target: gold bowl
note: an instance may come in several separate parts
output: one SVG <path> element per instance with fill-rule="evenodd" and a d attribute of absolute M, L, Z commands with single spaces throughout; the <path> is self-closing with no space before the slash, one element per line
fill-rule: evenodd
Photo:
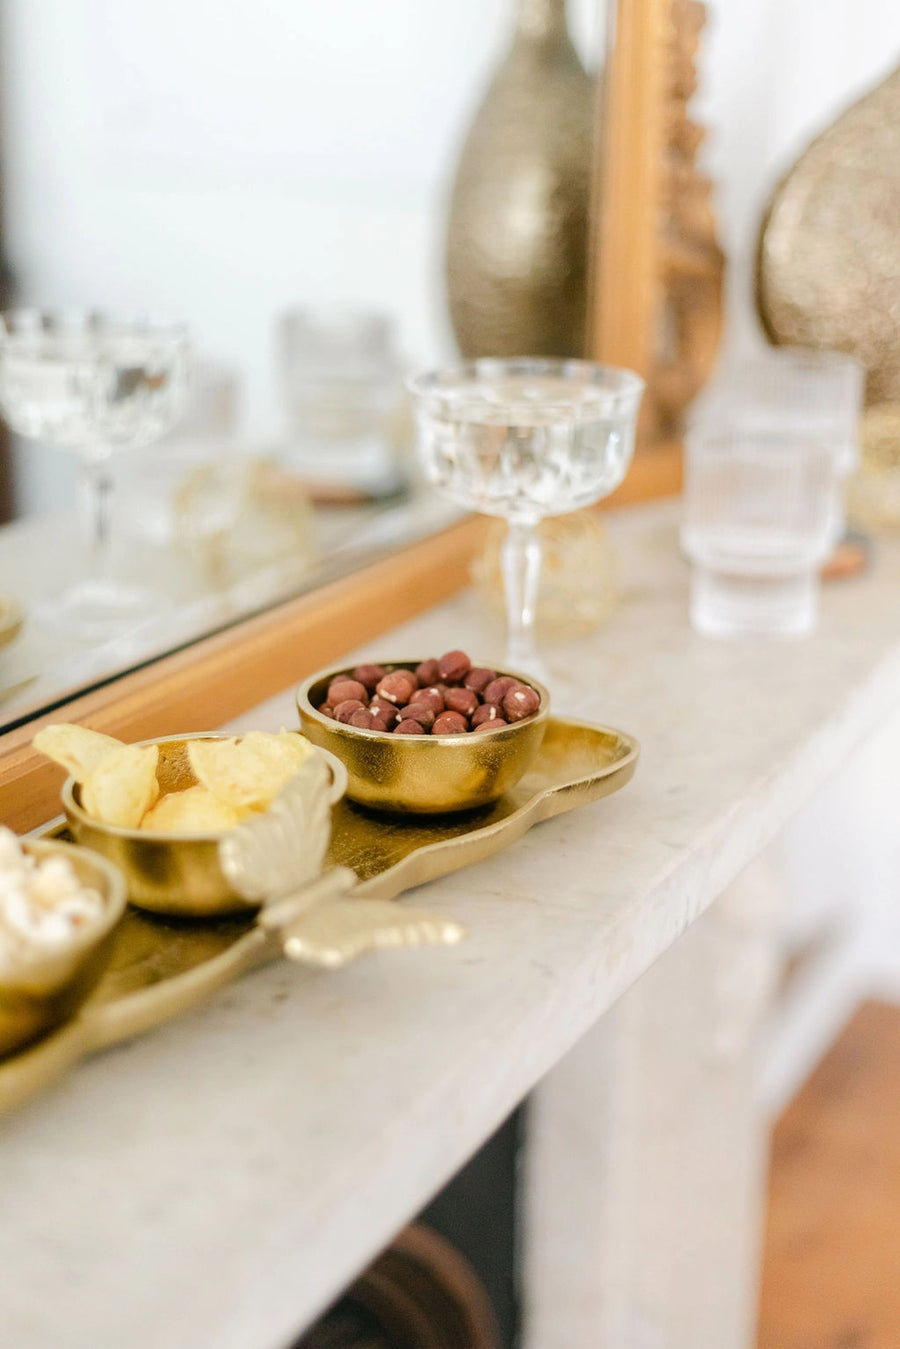
<path fill-rule="evenodd" d="M 541 696 L 538 710 L 530 718 L 493 730 L 442 736 L 405 736 L 356 728 L 335 721 L 317 711 L 334 676 L 352 673 L 352 667 L 339 667 L 310 676 L 298 689 L 297 701 L 303 733 L 313 744 L 330 751 L 345 764 L 348 774 L 347 798 L 378 811 L 402 814 L 446 814 L 474 808 L 498 800 L 520 780 L 537 756 L 546 729 L 550 700 L 548 691 L 532 677 L 507 670 L 497 670 L 498 675 L 512 675 L 534 689 Z M 417 659 L 382 662 L 386 669 L 416 669 Z"/>
<path fill-rule="evenodd" d="M 126 884 L 121 872 L 103 857 L 96 856 L 84 848 L 53 840 L 22 840 L 23 851 L 38 859 L 55 856 L 66 856 L 82 883 L 97 890 L 104 902 L 104 913 L 101 920 L 76 936 L 66 947 L 32 962 L 18 975 L 0 976 L 0 1057 L 10 1054 L 61 1024 L 72 1016 L 97 983 L 110 957 L 114 929 L 126 907 Z"/>
<path fill-rule="evenodd" d="M 259 906 L 236 891 L 225 875 L 220 861 L 219 844 L 226 831 L 185 834 L 126 828 L 102 823 L 87 814 L 81 804 L 78 784 L 70 776 L 62 787 L 62 801 L 71 833 L 78 842 L 89 847 L 120 867 L 126 879 L 129 899 L 137 907 L 164 915 L 202 919 L 255 911 Z M 160 746 L 157 776 L 162 794 L 182 790 L 197 784 L 185 748 L 189 740 L 230 738 L 219 733 L 196 733 L 160 738 L 139 743 Z M 331 805 L 344 794 L 346 779 L 342 764 L 325 755 L 332 773 Z"/>

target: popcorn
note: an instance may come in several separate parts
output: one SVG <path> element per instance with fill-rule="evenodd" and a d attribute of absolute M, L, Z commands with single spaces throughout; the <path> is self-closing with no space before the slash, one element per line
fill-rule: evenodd
<path fill-rule="evenodd" d="M 63 857 L 35 858 L 26 854 L 15 834 L 0 825 L 0 978 L 10 975 L 38 958 L 58 953 L 103 917 L 104 901 L 95 889 L 83 886 L 69 860 Z"/>

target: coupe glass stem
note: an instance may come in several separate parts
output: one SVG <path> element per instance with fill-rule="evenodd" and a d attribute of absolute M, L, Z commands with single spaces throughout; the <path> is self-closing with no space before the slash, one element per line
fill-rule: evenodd
<path fill-rule="evenodd" d="M 112 476 L 110 471 L 108 455 L 94 454 L 82 461 L 79 474 L 84 532 L 87 546 L 88 576 L 90 581 L 104 581 L 109 579 L 111 571 L 111 512 Z"/>
<path fill-rule="evenodd" d="M 509 520 L 507 536 L 502 547 L 501 562 L 507 609 L 507 662 L 512 669 L 533 670 L 537 663 L 535 640 L 535 623 L 541 562 L 541 549 L 536 520 L 515 520 Z"/>

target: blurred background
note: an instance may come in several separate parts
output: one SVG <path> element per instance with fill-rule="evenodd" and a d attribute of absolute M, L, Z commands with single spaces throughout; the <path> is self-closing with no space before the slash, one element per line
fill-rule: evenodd
<path fill-rule="evenodd" d="M 510 40 L 511 0 L 381 0 L 336 0 L 328 5 L 281 0 L 235 0 L 225 8 L 211 0 L 5 0 L 2 10 L 4 251 L 20 303 L 151 308 L 186 320 L 202 353 L 239 372 L 241 432 L 258 440 L 277 434 L 281 417 L 274 351 L 275 314 L 293 303 L 343 302 L 380 309 L 396 317 L 402 356 L 413 365 L 444 357 L 453 349 L 442 280 L 449 177 L 486 80 Z M 893 0 L 711 0 L 694 114 L 711 129 L 701 157 L 715 181 L 721 239 L 728 261 L 730 337 L 752 334 L 749 271 L 760 211 L 775 179 L 812 135 L 859 91 L 883 75 L 897 45 Z M 30 445 L 16 459 L 15 498 L 19 514 L 71 503 L 76 461 L 63 451 Z M 585 65 L 595 70 L 603 53 L 603 7 L 594 0 L 569 0 L 569 26 Z"/>

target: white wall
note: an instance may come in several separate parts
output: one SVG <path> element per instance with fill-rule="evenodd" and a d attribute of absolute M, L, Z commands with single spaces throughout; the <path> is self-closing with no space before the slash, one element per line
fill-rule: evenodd
<path fill-rule="evenodd" d="M 704 48 L 702 90 L 696 105 L 698 114 L 712 128 L 706 154 L 708 166 L 715 178 L 723 241 L 730 261 L 729 308 L 733 340 L 746 344 L 757 331 L 751 304 L 751 271 L 759 219 L 771 188 L 812 137 L 869 86 L 879 81 L 900 59 L 900 4 L 895 0 L 708 0 L 710 18 Z"/>
<path fill-rule="evenodd" d="M 273 314 L 291 301 L 352 300 L 388 308 L 399 317 L 404 350 L 417 361 L 449 351 L 441 278 L 442 213 L 449 167 L 483 81 L 505 40 L 512 0 L 17 0 L 0 0 L 3 23 L 3 147 L 6 245 L 22 301 L 154 308 L 187 318 L 203 350 L 238 363 L 245 373 L 245 425 L 256 436 L 278 428 L 278 403 L 272 367 Z M 707 158 L 718 180 L 724 240 L 732 258 L 736 329 L 750 331 L 746 256 L 761 204 L 775 175 L 810 133 L 857 89 L 880 74 L 900 49 L 900 9 L 895 0 L 712 0 L 700 110 L 712 128 Z M 71 464 L 57 452 L 28 449 L 24 505 L 31 510 L 71 498 Z M 568 0 L 583 51 L 596 50 L 602 0 Z"/>
<path fill-rule="evenodd" d="M 513 0 L 84 0 L 0 0 L 4 25 L 4 183 L 6 247 L 23 301 L 155 308 L 186 318 L 205 352 L 237 362 L 246 374 L 245 423 L 255 436 L 277 430 L 279 412 L 272 360 L 272 317 L 290 302 L 341 300 L 379 306 L 398 315 L 403 349 L 418 362 L 450 351 L 441 282 L 442 220 L 448 173 L 479 92 L 506 39 Z M 71 464 L 53 451 L 30 450 L 23 505 L 32 509 L 70 498 Z M 575 29 L 586 55 L 595 44 L 594 0 L 570 2 Z"/>

